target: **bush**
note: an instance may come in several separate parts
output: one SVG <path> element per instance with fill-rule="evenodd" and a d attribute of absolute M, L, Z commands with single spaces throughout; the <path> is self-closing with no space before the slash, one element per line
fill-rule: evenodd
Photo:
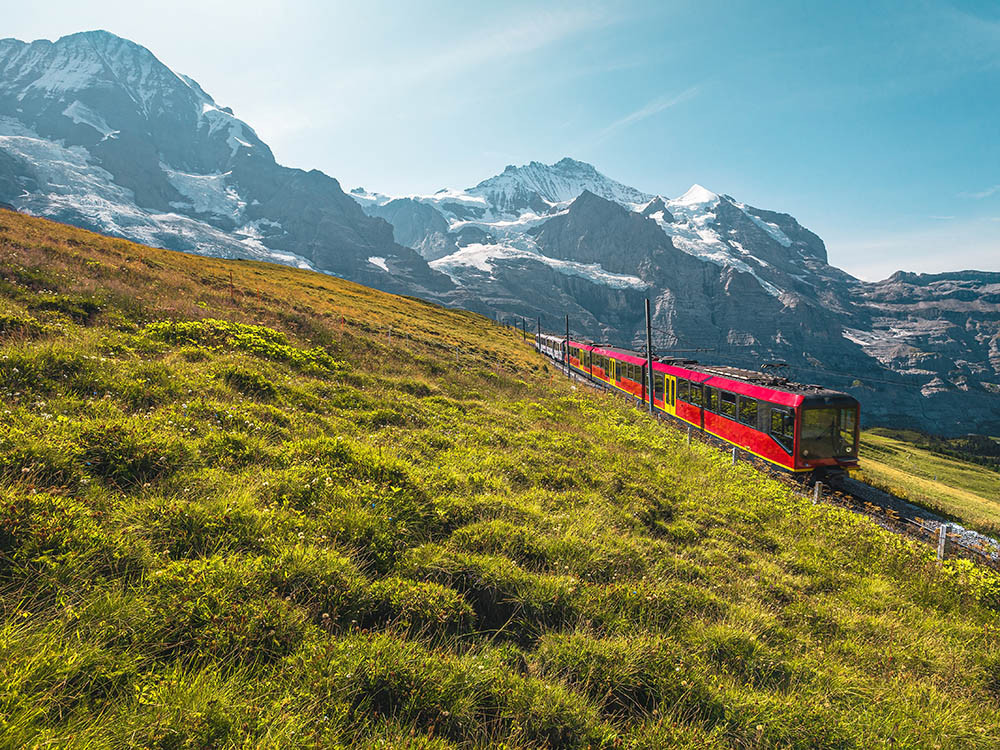
<path fill-rule="evenodd" d="M 346 369 L 346 363 L 333 359 L 323 348 L 301 349 L 290 345 L 285 334 L 270 328 L 214 319 L 205 319 L 198 321 L 161 321 L 148 324 L 144 330 L 152 338 L 175 344 L 207 346 L 243 352 L 271 361 L 284 362 L 301 369 L 311 369 L 328 373 L 336 373 Z"/>

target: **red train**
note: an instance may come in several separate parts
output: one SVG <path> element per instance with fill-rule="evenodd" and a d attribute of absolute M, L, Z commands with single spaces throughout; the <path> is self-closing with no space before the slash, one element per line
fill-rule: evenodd
<path fill-rule="evenodd" d="M 824 474 L 841 472 L 858 466 L 859 402 L 849 395 L 817 386 L 794 383 L 785 378 L 761 372 L 722 366 L 701 365 L 692 360 L 662 359 L 653 360 L 653 408 L 791 472 Z M 641 401 L 648 402 L 647 360 L 637 352 L 588 344 L 560 337 L 537 335 L 536 347 L 550 356 L 568 363 L 571 369 L 591 379 L 627 393 Z"/>

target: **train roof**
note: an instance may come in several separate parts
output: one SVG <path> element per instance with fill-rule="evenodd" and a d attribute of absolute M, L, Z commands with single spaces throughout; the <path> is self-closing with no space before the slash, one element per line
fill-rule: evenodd
<path fill-rule="evenodd" d="M 660 371 L 695 382 L 789 406 L 797 406 L 805 401 L 828 403 L 856 400 L 847 394 L 817 385 L 797 383 L 777 374 L 722 365 L 706 365 L 690 359 L 659 357 L 653 359 L 653 371 Z M 647 361 L 645 356 L 639 352 L 616 347 L 602 346 L 571 340 L 571 345 L 638 365 L 645 365 Z"/>

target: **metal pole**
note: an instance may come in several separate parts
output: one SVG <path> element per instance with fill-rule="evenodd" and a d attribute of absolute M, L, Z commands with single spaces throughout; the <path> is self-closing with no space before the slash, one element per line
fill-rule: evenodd
<path fill-rule="evenodd" d="M 735 466 L 737 462 L 738 454 L 738 450 L 735 446 L 732 449 L 732 464 Z"/>
<path fill-rule="evenodd" d="M 526 322 L 524 317 L 521 317 L 522 339 L 524 341 L 526 341 Z"/>
<path fill-rule="evenodd" d="M 566 335 L 564 347 L 564 361 L 567 373 L 567 377 L 571 379 L 571 376 L 569 364 L 569 338 L 570 336 L 569 319 L 568 313 L 565 317 L 566 329 Z"/>
<path fill-rule="evenodd" d="M 689 425 L 687 429 L 687 433 L 686 442 L 688 447 L 690 447 L 691 441 L 691 426 Z"/>
<path fill-rule="evenodd" d="M 813 501 L 814 504 L 818 504 L 822 495 L 823 484 L 821 481 L 817 481 L 814 486 Z"/>
<path fill-rule="evenodd" d="M 938 537 L 937 560 L 940 561 L 944 560 L 946 547 L 948 524 L 943 523 L 939 525 L 938 532 Z"/>
<path fill-rule="evenodd" d="M 651 323 L 650 302 L 648 298 L 645 301 L 646 336 L 647 358 L 647 367 L 648 409 L 651 414 L 654 412 L 654 386 L 653 361 L 651 334 Z"/>

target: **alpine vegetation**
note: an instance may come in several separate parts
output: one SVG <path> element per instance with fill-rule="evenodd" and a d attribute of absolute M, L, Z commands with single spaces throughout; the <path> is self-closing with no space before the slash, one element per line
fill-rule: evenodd
<path fill-rule="evenodd" d="M 832 506 L 815 506 L 773 481 L 605 396 L 559 378 L 517 333 L 475 314 L 385 293 L 313 271 L 248 261 L 227 261 L 150 248 L 10 212 L 0 216 L 0 747 L 135 748 L 311 747 L 468 748 L 996 747 L 1000 740 L 1000 579 L 963 561 L 937 564 L 932 551 Z"/>

